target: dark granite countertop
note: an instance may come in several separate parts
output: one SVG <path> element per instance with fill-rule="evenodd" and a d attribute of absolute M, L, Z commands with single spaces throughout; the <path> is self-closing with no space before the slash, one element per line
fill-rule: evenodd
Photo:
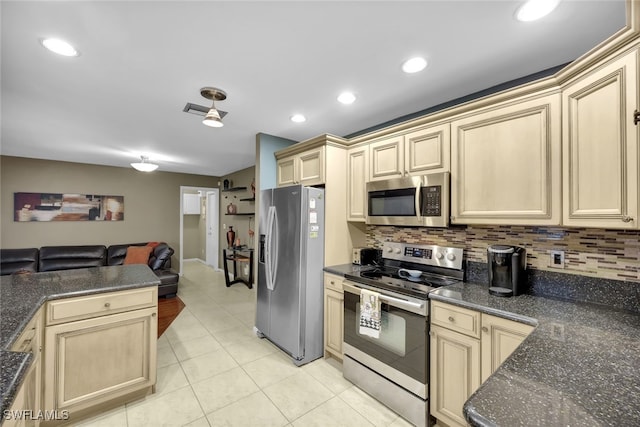
<path fill-rule="evenodd" d="M 2 276 L 0 282 L 0 413 L 9 408 L 22 381 L 30 365 L 32 358 L 31 353 L 18 353 L 9 351 L 10 347 L 19 336 L 33 316 L 46 301 L 51 300 L 158 285 L 160 281 L 147 265 L 127 265 L 89 268 L 27 274 Z"/>
<path fill-rule="evenodd" d="M 430 298 L 537 326 L 521 345 L 467 401 L 464 406 L 465 418 L 474 426 L 632 426 L 640 426 L 640 314 L 594 304 L 565 301 L 530 295 L 502 298 L 489 295 L 486 285 L 465 283 L 438 289 L 430 294 Z"/>
<path fill-rule="evenodd" d="M 352 264 L 343 264 L 339 265 L 324 267 L 323 271 L 330 273 L 343 276 L 350 273 L 355 272 L 372 269 L 374 267 L 367 265 L 363 266 Z"/>

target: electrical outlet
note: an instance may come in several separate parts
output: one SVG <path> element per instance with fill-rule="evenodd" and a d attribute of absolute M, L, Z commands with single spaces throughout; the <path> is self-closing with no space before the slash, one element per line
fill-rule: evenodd
<path fill-rule="evenodd" d="M 564 251 L 550 251 L 550 267 L 553 268 L 564 268 L 565 260 L 565 256 Z"/>
<path fill-rule="evenodd" d="M 227 228 L 226 224 L 222 224 L 222 228 L 225 229 Z"/>

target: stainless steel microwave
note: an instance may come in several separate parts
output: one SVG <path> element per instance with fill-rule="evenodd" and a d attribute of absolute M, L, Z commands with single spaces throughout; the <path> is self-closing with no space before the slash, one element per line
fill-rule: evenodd
<path fill-rule="evenodd" d="M 370 182 L 366 184 L 367 196 L 366 224 L 378 225 L 421 226 L 430 227 L 445 227 L 449 226 L 450 204 L 450 172 L 440 172 L 425 175 Z"/>

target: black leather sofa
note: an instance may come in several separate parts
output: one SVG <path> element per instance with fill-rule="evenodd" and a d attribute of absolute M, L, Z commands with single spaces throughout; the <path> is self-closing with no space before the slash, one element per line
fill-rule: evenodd
<path fill-rule="evenodd" d="M 41 272 L 103 266 L 122 265 L 126 256 L 127 248 L 131 246 L 146 246 L 146 243 L 120 244 L 107 247 L 102 245 L 68 246 L 46 246 L 39 249 L 35 248 L 17 249 L 0 249 L 0 275 L 12 274 L 18 271 Z M 174 250 L 165 243 L 159 243 L 151 252 L 148 265 L 158 277 L 161 282 L 158 288 L 158 296 L 173 297 L 177 294 L 179 275 L 171 269 L 171 260 Z"/>

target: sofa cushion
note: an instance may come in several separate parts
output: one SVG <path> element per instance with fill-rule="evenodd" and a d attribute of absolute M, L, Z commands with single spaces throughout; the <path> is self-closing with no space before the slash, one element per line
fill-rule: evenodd
<path fill-rule="evenodd" d="M 50 246 L 40 248 L 39 265 L 38 271 L 42 272 L 60 270 L 90 267 L 102 266 L 106 265 L 106 246 L 102 245 L 89 245 L 85 246 Z"/>
<path fill-rule="evenodd" d="M 174 252 L 172 248 L 165 243 L 161 243 L 155 247 L 154 247 L 148 264 L 151 269 L 155 271 L 156 270 L 167 268 L 170 266 L 170 259 Z"/>
<path fill-rule="evenodd" d="M 111 266 L 114 265 L 122 265 L 127 253 L 127 249 L 131 246 L 144 246 L 148 244 L 145 242 L 143 243 L 119 244 L 109 246 L 107 250 L 107 265 Z"/>
<path fill-rule="evenodd" d="M 148 246 L 130 246 L 127 250 L 125 258 L 123 262 L 124 265 L 135 264 L 143 264 L 147 265 L 153 248 Z"/>
<path fill-rule="evenodd" d="M 37 248 L 27 248 L 23 249 L 0 249 L 0 275 L 7 275 L 15 272 L 22 271 L 37 272 L 38 266 L 39 252 Z"/>

